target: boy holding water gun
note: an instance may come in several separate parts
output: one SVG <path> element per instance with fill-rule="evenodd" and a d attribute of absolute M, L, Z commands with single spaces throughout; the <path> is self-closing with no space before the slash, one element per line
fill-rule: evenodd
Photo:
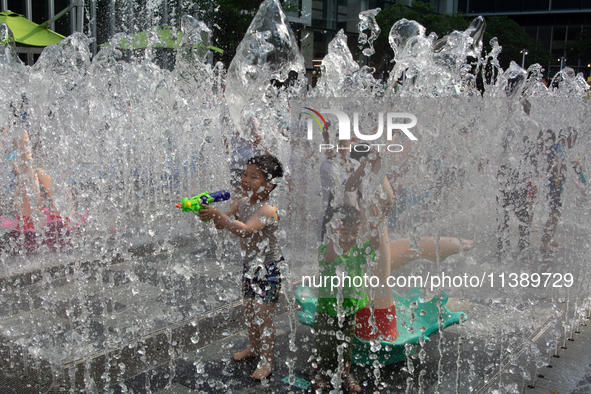
<path fill-rule="evenodd" d="M 240 238 L 240 246 L 243 253 L 243 271 L 242 282 L 246 323 L 249 339 L 248 348 L 234 355 L 234 360 L 239 361 L 260 355 L 261 359 L 252 377 L 259 380 L 268 377 L 274 369 L 274 357 L 275 329 L 273 321 L 273 313 L 275 305 L 278 301 L 281 284 L 280 266 L 283 261 L 276 234 L 279 218 L 276 207 L 270 198 L 270 194 L 276 186 L 274 179 L 284 176 L 282 166 L 276 157 L 268 154 L 251 157 L 241 178 L 241 190 L 244 196 L 236 201 L 227 212 L 223 213 L 211 206 L 205 205 L 199 211 L 199 219 L 203 221 L 212 219 L 217 229 L 226 229 Z"/>

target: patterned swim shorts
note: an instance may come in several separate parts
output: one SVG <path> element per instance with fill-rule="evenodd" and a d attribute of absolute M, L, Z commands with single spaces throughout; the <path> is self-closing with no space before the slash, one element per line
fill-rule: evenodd
<path fill-rule="evenodd" d="M 264 303 L 274 302 L 274 303 L 278 302 L 281 288 L 281 275 L 278 264 L 285 262 L 282 256 L 278 261 L 264 266 L 261 266 L 256 269 L 252 278 L 246 277 L 247 267 L 243 267 L 243 275 L 242 280 L 243 296 L 246 298 L 253 298 L 258 295 Z"/>

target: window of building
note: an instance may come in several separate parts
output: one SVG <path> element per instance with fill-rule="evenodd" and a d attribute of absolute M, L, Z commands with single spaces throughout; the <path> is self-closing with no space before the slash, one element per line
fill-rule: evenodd
<path fill-rule="evenodd" d="M 553 1 L 552 4 L 552 10 L 559 10 L 580 9 L 581 5 L 581 0 L 562 0 L 558 1 Z"/>
<path fill-rule="evenodd" d="M 26 4 L 25 0 L 8 0 L 7 3 L 7 9 L 14 12 L 22 15 L 26 15 Z"/>
<path fill-rule="evenodd" d="M 347 4 L 347 0 L 338 0 L 337 5 L 337 30 L 338 30 L 342 29 L 346 31 L 347 29 L 347 12 L 348 8 Z"/>
<path fill-rule="evenodd" d="M 494 12 L 494 1 L 484 0 L 471 0 L 469 5 L 470 7 L 469 13 L 490 13 Z"/>
<path fill-rule="evenodd" d="M 545 11 L 549 10 L 549 0 L 523 0 L 523 11 Z"/>
<path fill-rule="evenodd" d="M 32 7 L 32 21 L 38 24 L 41 24 L 49 19 L 49 10 L 47 1 L 41 1 L 39 2 L 35 2 Z"/>
<path fill-rule="evenodd" d="M 457 12 L 460 13 L 467 13 L 468 9 L 467 7 L 468 1 L 466 0 L 458 0 L 458 7 Z"/>
<path fill-rule="evenodd" d="M 495 12 L 520 12 L 522 7 L 521 1 L 509 0 L 496 0 L 495 5 Z"/>
<path fill-rule="evenodd" d="M 555 25 L 553 29 L 552 46 L 552 52 L 558 54 L 558 57 L 562 56 L 565 47 L 566 33 L 566 26 L 559 27 Z"/>
<path fill-rule="evenodd" d="M 551 26 L 539 26 L 538 31 L 538 39 L 542 41 L 544 46 L 545 51 L 550 51 L 551 47 L 552 34 L 552 30 Z"/>
<path fill-rule="evenodd" d="M 369 0 L 369 4 L 368 9 L 374 9 L 379 7 L 383 10 L 390 6 L 390 5 L 394 5 L 396 2 L 396 0 Z"/>
<path fill-rule="evenodd" d="M 68 36 L 73 33 L 71 26 L 71 19 L 70 17 L 71 13 L 67 13 L 67 14 L 63 16 L 54 23 L 55 28 L 54 30 L 60 34 L 65 35 L 63 36 Z M 58 13 L 69 6 L 71 0 L 54 0 L 54 9 L 56 13 Z M 75 7 L 73 12 L 77 12 Z"/>
<path fill-rule="evenodd" d="M 322 28 L 325 27 L 325 21 L 324 23 L 325 15 L 326 2 L 321 0 L 313 0 L 312 3 L 312 24 L 314 27 L 318 27 Z"/>
<path fill-rule="evenodd" d="M 326 38 L 327 34 L 321 31 L 314 31 L 314 42 L 313 59 L 317 61 L 323 59 L 326 53 L 327 49 L 327 43 Z M 314 62 L 316 63 L 321 64 L 318 62 Z"/>

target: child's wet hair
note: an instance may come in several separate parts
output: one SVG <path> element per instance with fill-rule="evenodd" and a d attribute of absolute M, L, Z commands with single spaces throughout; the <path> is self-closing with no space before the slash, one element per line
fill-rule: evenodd
<path fill-rule="evenodd" d="M 341 205 L 335 208 L 334 217 L 342 221 L 343 225 L 360 225 L 362 219 L 360 211 L 354 207 L 349 205 Z"/>
<path fill-rule="evenodd" d="M 264 154 L 262 155 L 258 155 L 253 157 L 248 160 L 248 164 L 252 164 L 257 165 L 269 180 L 281 177 L 283 177 L 283 169 L 281 164 L 278 159 L 274 156 L 269 154 Z"/>

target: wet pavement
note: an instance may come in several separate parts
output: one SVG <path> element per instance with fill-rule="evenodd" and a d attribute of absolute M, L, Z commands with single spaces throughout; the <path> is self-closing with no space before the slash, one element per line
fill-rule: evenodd
<path fill-rule="evenodd" d="M 548 357 L 549 363 L 539 368 L 525 365 L 529 360 L 528 350 L 531 343 L 538 343 L 548 339 L 548 330 L 560 316 L 553 316 L 541 324 L 525 341 L 513 347 L 512 354 L 506 354 L 502 360 L 503 368 L 499 369 L 502 346 L 492 346 L 486 337 L 472 338 L 463 327 L 450 328 L 441 335 L 437 335 L 424 347 L 425 353 L 423 360 L 418 356 L 397 364 L 383 366 L 377 370 L 370 366 L 353 366 L 352 373 L 362 385 L 364 393 L 382 392 L 389 393 L 414 392 L 439 393 L 482 393 L 501 389 L 497 392 L 549 392 L 534 390 L 550 380 L 550 376 L 540 378 L 549 365 L 553 365 L 556 372 L 563 371 L 554 377 L 554 384 L 561 387 L 561 393 L 570 392 L 582 375 L 573 382 L 565 381 L 578 375 L 580 371 L 564 361 L 569 350 L 558 349 L 557 353 L 562 358 Z M 313 392 L 310 388 L 300 388 L 308 384 L 309 359 L 313 345 L 313 336 L 309 327 L 297 326 L 294 344 L 290 349 L 290 312 L 277 316 L 276 369 L 267 382 L 258 382 L 250 377 L 258 362 L 254 359 L 241 362 L 234 362 L 231 355 L 247 346 L 248 341 L 244 331 L 199 349 L 193 355 L 177 359 L 166 365 L 126 380 L 124 386 L 114 386 L 115 392 L 149 393 L 166 393 L 202 392 L 207 393 L 304 393 Z M 574 335 L 583 352 L 574 356 L 580 362 L 588 363 L 591 352 L 590 327 L 580 327 L 583 333 Z M 291 374 L 299 386 L 286 383 Z M 564 373 L 565 368 L 571 372 L 567 378 Z M 525 370 L 531 379 L 523 378 Z M 584 361 L 581 356 L 586 351 L 586 356 Z M 582 334 L 586 338 L 580 341 Z"/>
<path fill-rule="evenodd" d="M 283 298 L 276 311 L 277 339 L 275 373 L 265 382 L 254 381 L 250 376 L 256 367 L 256 359 L 235 363 L 231 355 L 247 346 L 238 282 L 239 258 L 236 248 L 223 255 L 209 249 L 200 249 L 197 242 L 179 242 L 169 251 L 156 248 L 136 249 L 126 256 L 106 262 L 68 263 L 38 272 L 2 278 L 3 302 L 0 312 L 2 370 L 0 384 L 4 392 L 68 392 L 72 388 L 88 392 L 174 393 L 193 392 L 222 393 L 268 393 L 311 392 L 288 383 L 289 378 L 305 385 L 314 342 L 311 329 L 297 322 L 295 306 Z M 442 263 L 441 270 L 448 272 L 465 272 L 477 276 L 503 272 L 565 272 L 568 268 L 579 281 L 571 288 L 544 288 L 450 289 L 449 310 L 466 312 L 468 320 L 460 326 L 453 326 L 434 336 L 407 361 L 385 366 L 353 366 L 353 374 L 363 386 L 363 392 L 472 393 L 507 392 L 523 393 L 541 386 L 541 371 L 549 365 L 570 372 L 565 382 L 554 376 L 552 383 L 562 388 L 560 392 L 585 392 L 589 363 L 582 355 L 591 353 L 588 341 L 580 341 L 583 350 L 567 355 L 569 339 L 588 334 L 588 303 L 583 270 L 586 265 L 577 259 L 584 258 L 589 233 L 574 226 L 564 225 L 556 237 L 564 246 L 557 255 L 542 254 L 534 247 L 539 241 L 539 234 L 532 234 L 532 248 L 519 255 L 512 252 L 500 258 L 492 254 L 495 240 L 476 240 L 474 249 L 468 253 L 451 257 Z M 317 266 L 312 256 L 298 255 L 297 264 L 293 263 L 292 278 L 285 287 L 286 294 L 293 294 L 303 273 L 315 272 Z M 436 272 L 435 263 L 419 261 L 400 270 L 397 274 Z M 558 367 L 557 362 L 573 359 L 576 366 Z M 427 290 L 427 300 L 437 293 Z M 396 289 L 403 295 L 409 289 Z"/>

